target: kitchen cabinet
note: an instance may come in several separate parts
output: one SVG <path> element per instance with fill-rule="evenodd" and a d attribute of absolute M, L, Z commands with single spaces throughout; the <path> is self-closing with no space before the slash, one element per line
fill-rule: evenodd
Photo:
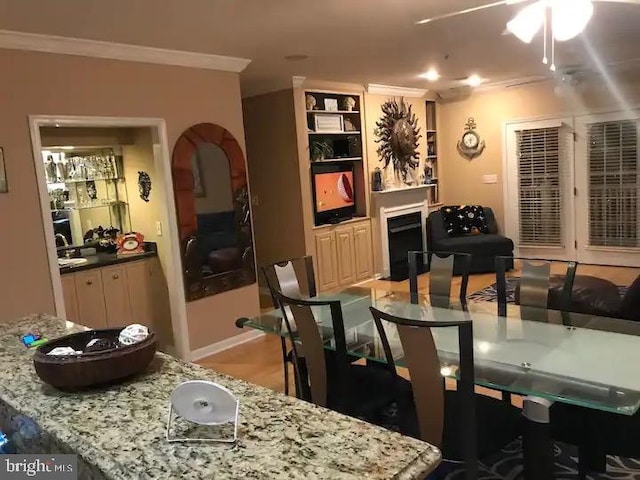
<path fill-rule="evenodd" d="M 368 219 L 359 222 L 333 227 L 324 227 L 315 233 L 315 255 L 317 283 L 318 291 L 325 291 L 354 284 L 359 281 L 367 280 L 373 276 L 372 242 L 370 221 Z"/>
<path fill-rule="evenodd" d="M 93 269 L 79 272 L 75 274 L 75 282 L 78 304 L 78 320 L 81 324 L 94 329 L 107 328 L 108 326 L 101 272 L 100 269 Z"/>
<path fill-rule="evenodd" d="M 75 281 L 75 277 L 64 275 L 61 277 L 64 303 L 67 319 L 73 322 L 79 322 L 78 302 Z"/>
<path fill-rule="evenodd" d="M 160 336 L 170 340 L 171 334 L 171 319 L 167 288 L 161 266 L 157 258 L 148 258 L 61 275 L 67 319 L 92 328 L 118 328 L 134 323 L 146 325 Z"/>
<path fill-rule="evenodd" d="M 112 266 L 100 268 L 102 278 L 105 308 L 106 307 L 107 322 L 110 328 L 124 327 L 132 323 L 131 307 L 130 302 L 130 288 L 127 276 L 127 271 L 126 264 Z"/>

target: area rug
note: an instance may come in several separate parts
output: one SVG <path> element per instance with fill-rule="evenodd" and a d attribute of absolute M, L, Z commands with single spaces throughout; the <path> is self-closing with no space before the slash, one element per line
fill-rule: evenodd
<path fill-rule="evenodd" d="M 468 301 L 497 302 L 498 293 L 497 292 L 497 284 L 493 284 L 478 291 L 474 292 L 467 296 Z M 519 281 L 518 277 L 506 278 L 507 303 L 515 304 L 515 290 Z M 628 289 L 628 286 L 617 286 L 620 296 L 624 297 Z"/>
<path fill-rule="evenodd" d="M 521 441 L 517 440 L 506 447 L 499 453 L 481 463 L 478 480 L 519 480 L 523 478 L 523 463 Z M 640 461 L 614 456 L 607 456 L 607 473 L 592 473 L 586 476 L 586 480 L 640 480 Z M 569 445 L 555 442 L 555 460 L 554 479 L 559 480 L 576 480 L 580 478 L 578 472 L 578 459 L 577 448 Z M 428 477 L 429 480 L 464 480 L 464 469 L 452 464 L 443 464 L 436 472 Z"/>

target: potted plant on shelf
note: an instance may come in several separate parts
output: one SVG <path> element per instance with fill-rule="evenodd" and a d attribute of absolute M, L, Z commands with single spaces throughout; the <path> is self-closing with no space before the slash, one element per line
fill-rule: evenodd
<path fill-rule="evenodd" d="M 326 159 L 330 159 L 334 157 L 334 151 L 332 145 L 327 141 L 316 141 L 311 143 L 310 148 L 310 153 L 311 161 L 322 161 Z"/>

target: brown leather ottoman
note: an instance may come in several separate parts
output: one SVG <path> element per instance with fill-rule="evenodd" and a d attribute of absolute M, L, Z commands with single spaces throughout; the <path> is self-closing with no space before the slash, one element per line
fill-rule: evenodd
<path fill-rule="evenodd" d="M 569 311 L 579 313 L 612 317 L 618 316 L 621 310 L 622 302 L 617 286 L 608 280 L 596 277 L 584 275 L 576 275 L 572 290 L 572 297 Z M 565 279 L 564 275 L 552 275 L 550 279 L 550 285 L 547 305 L 549 309 L 561 310 L 561 297 Z M 519 284 L 515 291 L 515 302 L 519 305 Z"/>

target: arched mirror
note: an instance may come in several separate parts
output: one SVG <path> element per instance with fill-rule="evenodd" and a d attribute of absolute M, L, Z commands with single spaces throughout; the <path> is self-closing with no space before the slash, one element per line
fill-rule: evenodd
<path fill-rule="evenodd" d="M 255 283 L 256 279 L 247 178 L 243 153 L 237 141 L 230 132 L 217 124 L 203 123 L 191 127 L 180 136 L 174 148 L 172 160 L 173 179 L 183 260 L 185 288 L 188 301 Z"/>

